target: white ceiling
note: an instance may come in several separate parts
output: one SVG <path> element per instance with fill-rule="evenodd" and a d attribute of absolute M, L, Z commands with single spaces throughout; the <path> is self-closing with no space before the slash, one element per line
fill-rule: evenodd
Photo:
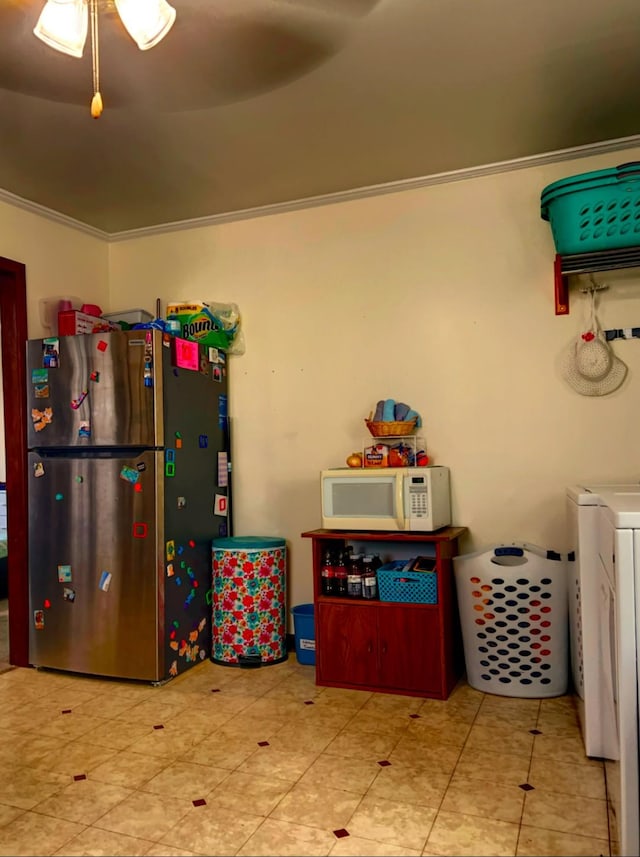
<path fill-rule="evenodd" d="M 45 0 L 0 0 L 0 188 L 109 234 L 235 212 L 491 164 L 640 134 L 640 3 L 636 0 L 171 0 L 177 12 L 176 23 L 164 41 L 150 51 L 140 52 L 120 24 L 111 0 L 100 0 L 101 89 L 106 110 L 98 121 L 89 115 L 92 86 L 89 41 L 83 59 L 70 58 L 45 46 L 31 34 Z"/>

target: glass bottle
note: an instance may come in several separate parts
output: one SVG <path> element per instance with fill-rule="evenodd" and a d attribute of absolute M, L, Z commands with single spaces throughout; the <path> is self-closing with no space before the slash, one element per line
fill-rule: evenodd
<path fill-rule="evenodd" d="M 364 555 L 363 560 L 362 585 L 362 597 L 368 600 L 372 600 L 378 598 L 377 583 L 377 576 L 373 561 L 373 556 L 369 555 Z"/>
<path fill-rule="evenodd" d="M 342 597 L 347 597 L 347 586 L 348 572 L 346 560 L 348 556 L 348 552 L 345 550 L 340 550 L 338 553 L 335 569 L 335 594 Z"/>
<path fill-rule="evenodd" d="M 358 599 L 362 598 L 362 554 L 352 554 L 350 565 L 348 570 L 347 587 L 347 593 L 348 597 Z"/>
<path fill-rule="evenodd" d="M 331 551 L 327 549 L 324 554 L 323 564 L 321 570 L 321 591 L 323 595 L 335 595 L 335 571 L 333 565 L 333 559 Z"/>

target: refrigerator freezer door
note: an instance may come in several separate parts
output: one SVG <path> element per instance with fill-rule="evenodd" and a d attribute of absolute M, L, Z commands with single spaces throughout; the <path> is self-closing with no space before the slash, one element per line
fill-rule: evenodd
<path fill-rule="evenodd" d="M 35 665 L 90 674 L 155 681 L 163 676 L 163 613 L 160 609 L 162 575 L 158 547 L 163 537 L 156 524 L 156 501 L 162 521 L 163 480 L 155 477 L 163 468 L 162 453 L 149 451 L 130 458 L 76 456 L 73 452 L 48 456 L 29 453 L 29 569 L 30 591 L 30 662 Z"/>
<path fill-rule="evenodd" d="M 52 340 L 29 340 L 27 344 L 27 405 L 30 415 L 28 430 L 28 445 L 29 449 L 69 447 L 87 448 L 128 446 L 153 447 L 163 446 L 163 418 L 161 406 L 163 374 L 160 365 L 155 367 L 155 355 L 161 351 L 161 332 L 149 330 L 140 330 L 60 337 Z"/>
<path fill-rule="evenodd" d="M 165 445 L 164 514 L 165 539 L 175 548 L 175 559 L 166 558 L 164 613 L 168 634 L 165 639 L 165 664 L 168 676 L 180 673 L 211 654 L 211 589 L 212 539 L 229 533 L 229 475 L 227 467 L 228 437 L 227 403 L 228 381 L 225 355 L 199 345 L 197 369 L 175 367 L 172 348 L 164 348 L 164 395 Z"/>

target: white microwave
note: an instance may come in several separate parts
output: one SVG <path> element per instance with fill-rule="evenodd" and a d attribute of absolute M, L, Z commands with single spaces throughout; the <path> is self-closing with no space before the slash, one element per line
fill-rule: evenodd
<path fill-rule="evenodd" d="M 434 531 L 451 524 L 451 514 L 449 468 L 438 465 L 423 467 L 389 468 L 372 469 L 362 468 L 343 468 L 321 471 L 322 526 L 326 528 L 351 530 Z"/>

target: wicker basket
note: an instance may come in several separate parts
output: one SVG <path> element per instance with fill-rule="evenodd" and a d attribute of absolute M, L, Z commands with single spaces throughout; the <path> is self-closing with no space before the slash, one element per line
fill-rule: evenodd
<path fill-rule="evenodd" d="M 404 436 L 412 434 L 415 428 L 416 418 L 408 421 L 373 421 L 369 419 L 364 420 L 372 436 L 377 437 Z"/>

